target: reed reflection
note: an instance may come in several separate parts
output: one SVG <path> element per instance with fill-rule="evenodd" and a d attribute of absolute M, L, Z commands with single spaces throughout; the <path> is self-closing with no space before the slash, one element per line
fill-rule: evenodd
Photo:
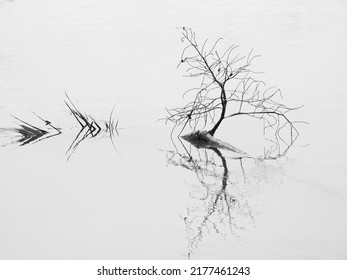
<path fill-rule="evenodd" d="M 2 146 L 6 146 L 10 144 L 14 144 L 20 146 L 24 146 L 24 145 L 36 143 L 61 134 L 61 129 L 55 126 L 49 121 L 45 120 L 35 113 L 33 112 L 45 125 L 45 128 L 40 128 L 37 124 L 34 125 L 17 117 L 12 115 L 12 116 L 18 123 L 18 127 L 6 127 L 0 128 L 0 132 L 11 139 L 9 142 L 2 145 Z"/>
<path fill-rule="evenodd" d="M 78 123 L 80 128 L 75 137 L 74 137 L 65 154 L 68 161 L 76 151 L 79 145 L 84 141 L 88 139 L 92 139 L 109 138 L 115 151 L 118 153 L 114 139 L 116 135 L 119 136 L 118 120 L 114 120 L 113 116 L 116 104 L 112 109 L 108 120 L 98 120 L 88 114 L 82 112 L 72 101 L 69 96 L 65 93 L 66 99 L 65 104 L 68 108 L 70 113 Z M 52 124 L 52 122 L 39 116 L 36 112 L 32 112 L 40 121 L 40 123 L 34 125 L 32 121 L 24 120 L 12 115 L 16 122 L 15 126 L 5 127 L 0 127 L 0 135 L 10 139 L 5 143 L 0 146 L 6 146 L 12 144 L 19 146 L 23 146 L 29 144 L 33 144 L 52 137 L 57 136 L 63 133 L 62 129 Z M 43 124 L 46 126 L 43 128 Z"/>
<path fill-rule="evenodd" d="M 115 105 L 113 108 L 107 121 L 98 121 L 91 116 L 81 112 L 72 101 L 69 96 L 65 93 L 66 99 L 68 100 L 64 101 L 70 112 L 72 116 L 76 119 L 80 126 L 80 130 L 74 139 L 66 152 L 67 160 L 74 154 L 77 148 L 81 143 L 83 141 L 87 139 L 99 137 L 109 137 L 111 141 L 113 148 L 118 152 L 114 142 L 115 133 L 119 136 L 118 129 L 118 119 L 115 123 L 113 116 Z"/>

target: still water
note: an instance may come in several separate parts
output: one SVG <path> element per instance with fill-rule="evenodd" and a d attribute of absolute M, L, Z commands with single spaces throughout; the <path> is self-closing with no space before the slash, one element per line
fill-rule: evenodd
<path fill-rule="evenodd" d="M 10 1 L 0 0 L 0 175 L 0 259 L 340 259 L 347 259 L 347 173 L 346 150 L 347 134 L 343 124 L 347 117 L 345 109 L 347 88 L 344 75 L 347 58 L 347 6 L 345 1 L 306 0 L 286 1 L 265 0 L 227 1 L 126 1 L 118 0 Z M 171 127 L 158 120 L 166 115 L 165 108 L 183 105 L 182 92 L 197 85 L 195 81 L 182 77 L 184 71 L 176 68 L 183 48 L 178 27 L 189 26 L 195 30 L 199 40 L 223 38 L 225 44 L 238 44 L 240 53 L 246 54 L 252 49 L 261 56 L 254 64 L 255 70 L 264 72 L 261 77 L 270 86 L 275 85 L 281 88 L 285 103 L 291 106 L 305 105 L 292 116 L 310 124 L 298 126 L 301 136 L 286 156 L 276 161 L 264 161 L 253 159 L 237 160 L 224 151 L 198 150 L 186 143 L 184 148 L 179 142 L 174 146 L 170 139 Z M 98 120 L 108 120 L 115 104 L 113 118 L 119 121 L 117 134 L 111 139 L 107 133 L 83 139 L 68 159 L 69 149 L 81 128 L 65 104 L 65 91 L 80 110 Z M 253 125 L 241 119 L 226 121 L 215 136 L 247 152 L 259 152 Z M 12 144 L 16 131 L 10 130 L 22 123 L 11 115 L 39 127 L 47 127 L 33 112 L 62 130 L 61 134 L 27 145 Z M 186 147 L 195 160 L 187 160 Z"/>

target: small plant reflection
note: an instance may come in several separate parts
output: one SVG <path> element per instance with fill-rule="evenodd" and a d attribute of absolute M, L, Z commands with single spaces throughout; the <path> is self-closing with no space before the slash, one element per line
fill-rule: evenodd
<path fill-rule="evenodd" d="M 252 180 L 250 177 L 260 175 L 260 180 L 266 180 L 265 173 L 261 164 L 262 160 L 251 158 L 247 155 L 226 156 L 221 152 L 223 149 L 212 146 L 205 142 L 190 141 L 190 149 L 188 150 L 184 143 L 180 140 L 185 152 L 180 153 L 176 145 L 176 150 L 167 152 L 168 165 L 180 166 L 193 172 L 198 180 L 198 184 L 191 185 L 190 198 L 187 208 L 187 213 L 183 219 L 186 226 L 187 237 L 188 241 L 188 250 L 187 257 L 190 259 L 204 237 L 208 234 L 215 233 L 224 236 L 237 233 L 246 229 L 256 221 L 248 201 L 246 185 Z M 260 174 L 255 174 L 248 176 L 244 166 L 244 161 L 253 162 L 260 165 Z M 228 166 L 228 163 L 233 165 L 232 171 Z"/>
<path fill-rule="evenodd" d="M 87 114 L 83 114 L 74 104 L 71 100 L 69 96 L 65 93 L 67 100 L 64 101 L 70 112 L 80 125 L 80 129 L 76 136 L 73 140 L 66 152 L 67 160 L 76 152 L 77 148 L 84 140 L 92 138 L 94 139 L 99 138 L 109 137 L 113 147 L 117 153 L 119 153 L 115 145 L 114 139 L 117 134 L 119 137 L 119 130 L 118 121 L 114 120 L 113 116 L 116 104 L 113 108 L 108 120 L 100 121 Z M 30 123 L 12 115 L 12 117 L 19 121 L 19 127 L 0 128 L 0 133 L 4 133 L 4 136 L 11 138 L 10 142 L 0 146 L 6 146 L 10 144 L 16 144 L 20 146 L 26 145 L 30 143 L 35 143 L 58 135 L 62 134 L 62 129 L 55 126 L 49 121 L 42 118 L 34 112 L 32 113 L 41 120 L 46 126 L 44 129 Z"/>
<path fill-rule="evenodd" d="M 68 101 L 64 101 L 70 112 L 73 115 L 80 125 L 81 129 L 74 139 L 66 152 L 67 160 L 74 154 L 77 148 L 81 142 L 89 138 L 96 138 L 97 136 L 106 137 L 110 137 L 111 142 L 114 149 L 118 152 L 114 142 L 114 138 L 116 134 L 119 136 L 118 129 L 119 131 L 118 123 L 118 119 L 115 123 L 113 116 L 115 105 L 112 110 L 108 121 L 96 121 L 92 116 L 82 113 L 74 104 L 71 100 L 69 96 L 65 93 Z"/>
<path fill-rule="evenodd" d="M 26 122 L 19 118 L 12 115 L 12 117 L 19 121 L 19 127 L 15 128 L 0 128 L 0 132 L 12 132 L 16 134 L 12 139 L 10 144 L 16 144 L 20 146 L 23 146 L 31 143 L 35 143 L 44 140 L 61 134 L 61 129 L 57 128 L 58 127 L 53 126 L 51 122 L 40 117 L 40 116 L 33 112 L 37 117 L 45 123 L 45 125 L 49 127 L 49 129 L 43 129 Z"/>

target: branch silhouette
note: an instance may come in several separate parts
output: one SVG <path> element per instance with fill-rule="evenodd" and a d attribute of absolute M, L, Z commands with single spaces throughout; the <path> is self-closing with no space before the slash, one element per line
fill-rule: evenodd
<path fill-rule="evenodd" d="M 189 28 L 183 27 L 181 40 L 185 45 L 181 55 L 180 61 L 177 67 L 185 66 L 186 72 L 185 77 L 200 79 L 199 85 L 186 91 L 182 96 L 190 95 L 191 101 L 182 107 L 167 109 L 166 123 L 173 123 L 172 135 L 176 128 L 181 127 L 178 137 L 188 126 L 193 132 L 211 126 L 206 132 L 213 137 L 224 120 L 238 116 L 248 116 L 262 121 L 265 139 L 271 143 L 271 147 L 264 153 L 264 158 L 273 159 L 284 156 L 300 135 L 296 125 L 304 121 L 294 121 L 289 118 L 290 113 L 303 107 L 289 107 L 282 103 L 282 94 L 280 90 L 274 87 L 267 88 L 265 83 L 255 78 L 256 72 L 251 70 L 252 61 L 259 56 L 251 52 L 245 57 L 236 52 L 238 45 L 232 45 L 222 52 L 218 50 L 220 38 L 211 44 L 206 40 L 201 44 L 197 41 L 195 32 Z"/>

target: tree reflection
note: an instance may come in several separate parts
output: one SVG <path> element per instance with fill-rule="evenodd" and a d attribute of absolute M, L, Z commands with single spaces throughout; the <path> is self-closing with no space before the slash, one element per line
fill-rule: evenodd
<path fill-rule="evenodd" d="M 267 181 L 266 170 L 262 160 L 233 154 L 229 154 L 221 149 L 204 143 L 190 142 L 189 149 L 180 141 L 185 152 L 180 152 L 176 145 L 176 150 L 167 152 L 168 164 L 182 167 L 193 172 L 198 182 L 190 184 L 189 200 L 185 217 L 183 218 L 186 228 L 188 243 L 188 251 L 187 256 L 190 258 L 206 235 L 213 234 L 221 235 L 225 237 L 231 234 L 237 234 L 246 229 L 254 223 L 255 219 L 251 208 L 248 201 L 249 196 L 247 185 L 252 182 L 258 184 L 263 180 Z M 254 170 L 246 171 L 244 165 L 250 166 L 250 163 L 257 168 Z"/>

